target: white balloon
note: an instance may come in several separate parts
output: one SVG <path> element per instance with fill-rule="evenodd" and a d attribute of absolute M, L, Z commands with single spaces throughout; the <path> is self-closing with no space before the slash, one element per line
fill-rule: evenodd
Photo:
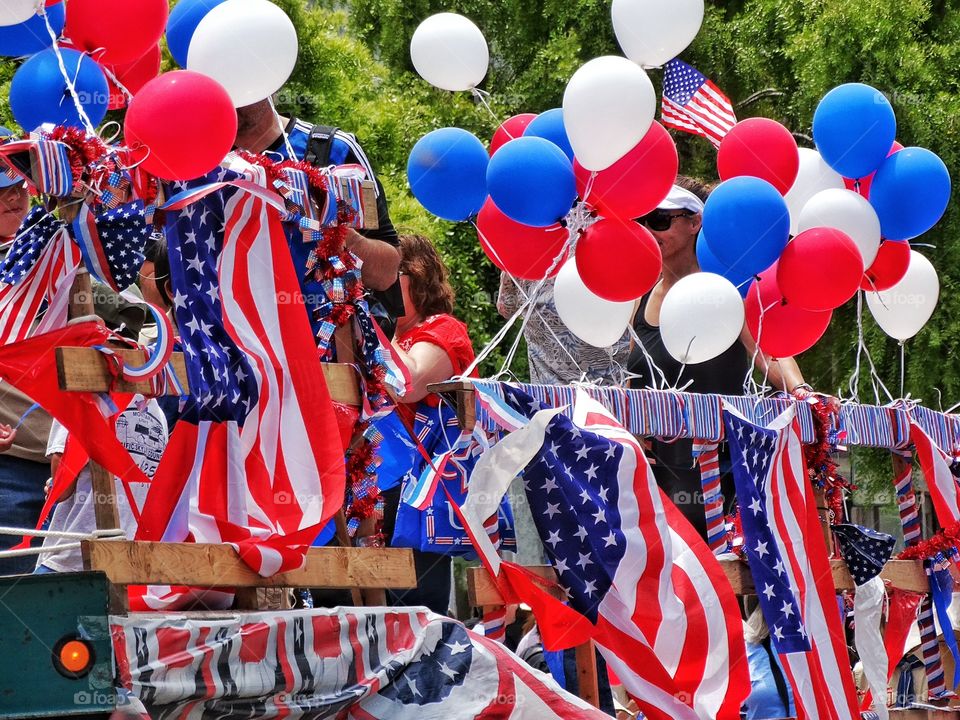
<path fill-rule="evenodd" d="M 209 11 L 198 25 L 190 43 L 187 60 L 187 69 L 205 74 L 217 81 L 226 89 L 236 107 L 242 107 L 265 99 L 281 88 L 290 76 L 295 66 L 298 50 L 297 34 L 293 24 L 281 8 L 267 0 L 227 0 Z"/>
<path fill-rule="evenodd" d="M 887 335 L 902 342 L 914 337 L 926 324 L 932 315 L 938 302 L 940 287 L 939 279 L 936 271 L 928 259 L 916 251 L 911 251 L 910 263 L 906 275 L 895 285 L 889 289 L 877 292 L 866 292 L 867 305 L 876 322 Z"/>
<path fill-rule="evenodd" d="M 797 235 L 798 231 L 800 213 L 808 202 L 818 193 L 831 188 L 844 189 L 845 185 L 842 176 L 828 166 L 817 151 L 806 148 L 799 148 L 799 170 L 797 178 L 785 197 L 791 218 L 791 235 Z"/>
<path fill-rule="evenodd" d="M 662 303 L 659 320 L 661 337 L 665 348 L 677 361 L 686 364 L 695 364 L 705 362 L 722 354 L 738 340 L 744 325 L 745 314 L 743 301 L 736 287 L 727 279 L 712 273 L 698 272 L 682 278 L 668 291 Z"/>
<path fill-rule="evenodd" d="M 798 220 L 798 233 L 812 228 L 823 227 L 835 228 L 847 234 L 857 245 L 863 258 L 864 267 L 869 268 L 875 259 L 879 250 L 881 238 L 881 228 L 879 219 L 875 211 L 868 201 L 857 193 L 844 189 L 831 188 L 817 193 L 801 210 Z"/>
<path fill-rule="evenodd" d="M 621 47 L 628 58 L 644 67 L 660 67 L 680 54 L 693 40 L 699 32 L 704 16 L 704 0 L 671 0 L 667 2 L 660 0 L 613 0 L 611 10 L 614 32 Z"/>
<path fill-rule="evenodd" d="M 0 0 L 0 26 L 9 26 L 22 23 L 30 19 L 35 15 L 42 4 L 40 0 Z"/>
<path fill-rule="evenodd" d="M 609 347 L 620 340 L 632 318 L 633 310 L 633 302 L 612 302 L 599 297 L 589 290 L 580 278 L 574 258 L 566 261 L 557 274 L 554 285 L 554 300 L 558 316 L 571 332 L 588 344 L 602 348 Z"/>
<path fill-rule="evenodd" d="M 480 29 L 469 19 L 459 14 L 446 12 L 430 16 L 419 25 L 411 38 L 410 51 L 412 62 L 418 74 L 431 84 L 441 89 L 452 91 L 462 91 L 472 89 L 482 81 L 488 71 L 489 53 L 487 43 Z"/>
<path fill-rule="evenodd" d="M 576 71 L 566 86 L 562 105 L 564 126 L 576 157 L 584 168 L 594 171 L 603 170 L 621 158 L 645 136 L 653 121 L 656 109 L 656 96 L 652 83 L 644 70 L 626 58 L 613 56 L 605 56 L 588 61 Z"/>

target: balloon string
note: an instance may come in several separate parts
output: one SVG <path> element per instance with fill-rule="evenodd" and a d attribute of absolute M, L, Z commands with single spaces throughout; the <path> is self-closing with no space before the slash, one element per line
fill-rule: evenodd
<path fill-rule="evenodd" d="M 108 66 L 101 64 L 100 68 L 104 73 L 117 87 L 123 94 L 128 102 L 133 99 L 133 95 L 121 82 Z"/>
<path fill-rule="evenodd" d="M 497 116 L 487 101 L 485 96 L 490 94 L 476 88 L 471 88 L 470 92 L 487 111 L 499 128 L 503 121 Z M 507 133 L 509 135 L 508 130 Z"/>
<path fill-rule="evenodd" d="M 903 398 L 905 389 L 905 342 L 900 340 L 900 397 Z"/>
<path fill-rule="evenodd" d="M 765 313 L 777 305 L 781 301 L 777 300 L 766 307 L 761 307 L 758 324 L 757 335 L 754 339 L 755 345 L 750 364 L 743 382 L 744 395 L 759 395 L 761 390 L 754 379 L 754 369 L 760 353 L 760 345 L 763 328 L 763 324 Z M 769 363 L 765 362 L 765 372 L 768 372 L 768 367 Z"/>
<path fill-rule="evenodd" d="M 850 394 L 850 398 L 852 402 L 859 402 L 859 385 L 861 362 L 864 346 L 863 318 L 862 315 L 863 293 L 858 290 L 857 297 L 857 309 L 856 318 L 858 342 L 854 370 L 848 385 Z"/>
<path fill-rule="evenodd" d="M 290 160 L 296 160 L 297 158 L 281 118 L 275 107 L 272 96 L 268 96 L 267 100 L 281 133 L 288 156 Z"/>
<path fill-rule="evenodd" d="M 74 80 L 70 78 L 57 40 L 57 34 L 53 29 L 49 19 L 49 15 L 44 11 L 38 12 L 44 19 L 45 25 L 52 40 L 52 48 L 55 53 L 61 73 L 66 83 L 69 94 L 74 104 L 80 118 L 86 129 L 91 135 L 96 137 L 97 133 L 80 100 L 76 89 Z M 77 73 L 79 74 L 82 63 L 78 61 L 77 66 Z M 24 128 L 27 130 L 34 130 L 31 128 Z"/>

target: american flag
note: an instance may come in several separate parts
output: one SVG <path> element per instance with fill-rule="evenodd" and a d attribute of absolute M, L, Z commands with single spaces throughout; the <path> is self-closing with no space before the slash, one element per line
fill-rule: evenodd
<path fill-rule="evenodd" d="M 849 662 L 830 566 L 812 489 L 808 481 L 795 409 L 791 407 L 766 428 L 750 423 L 725 403 L 723 415 L 744 531 L 744 543 L 765 619 L 789 677 L 800 719 L 852 720 L 859 718 L 856 690 Z"/>
<path fill-rule="evenodd" d="M 42 207 L 36 207 L 28 214 L 0 267 L 0 346 L 65 326 L 72 283 L 81 262 L 81 252 L 72 240 L 63 224 Z M 36 322 L 42 311 L 45 317 L 41 325 Z"/>
<path fill-rule="evenodd" d="M 736 125 L 737 121 L 731 102 L 715 84 L 690 65 L 675 58 L 667 63 L 664 70 L 662 101 L 662 121 L 665 126 L 693 134 L 705 137 L 718 147 L 724 136 Z"/>
<path fill-rule="evenodd" d="M 951 470 L 952 462 L 948 456 L 924 430 L 916 421 L 911 420 L 910 438 L 915 448 L 915 453 L 930 493 L 938 523 L 943 527 L 948 527 L 960 520 L 960 486 L 957 478 Z"/>
<path fill-rule="evenodd" d="M 207 715 L 253 718 L 291 717 L 366 720 L 443 720 L 454 717 L 481 720 L 599 720 L 609 717 L 563 690 L 549 677 L 531 669 L 501 645 L 469 631 L 456 621 L 414 609 L 351 609 L 311 610 L 202 619 L 141 614 L 112 618 L 111 634 L 118 673 L 118 695 L 146 717 L 181 717 Z"/>
<path fill-rule="evenodd" d="M 658 487 L 639 442 L 598 403 L 579 391 L 571 421 L 556 410 L 547 410 L 522 391 L 501 385 L 503 396 L 483 398 L 489 406 L 507 406 L 495 415 L 516 421 L 522 413 L 530 421 L 489 450 L 478 460 L 463 513 L 475 544 L 484 551 L 484 560 L 508 595 L 513 592 L 533 607 L 546 647 L 570 646 L 591 636 L 612 669 L 649 718 L 736 719 L 750 686 L 738 602 L 720 565 L 703 540 Z M 558 601 L 546 603 L 515 566 L 498 560 L 480 534 L 487 507 L 521 471 L 535 523 L 572 610 Z"/>
<path fill-rule="evenodd" d="M 240 179 L 267 182 L 261 169 L 249 167 L 245 176 L 224 169 L 182 187 L 183 193 L 169 201 L 166 234 L 170 256 L 174 311 L 181 335 L 192 396 L 176 426 L 146 501 L 137 539 L 174 541 L 227 542 L 236 545 L 244 562 L 264 577 L 298 567 L 320 528 L 342 505 L 344 489 L 343 457 L 335 418 L 287 245 L 286 231 L 276 210 L 243 189 L 225 188 L 204 196 L 204 184 Z"/>

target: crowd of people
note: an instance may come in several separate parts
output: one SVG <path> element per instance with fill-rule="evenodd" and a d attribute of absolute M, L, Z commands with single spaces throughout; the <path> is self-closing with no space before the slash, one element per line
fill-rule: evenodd
<path fill-rule="evenodd" d="M 665 295 L 678 280 L 699 270 L 695 246 L 709 189 L 697 180 L 681 177 L 660 207 L 637 221 L 651 231 L 662 251 L 663 273 L 655 287 L 636 302 L 632 329 L 610 348 L 600 350 L 581 341 L 562 324 L 553 304 L 551 282 L 520 281 L 503 274 L 496 308 L 508 318 L 526 301 L 534 306 L 523 329 L 528 351 L 530 383 L 567 384 L 584 381 L 640 388 L 676 384 L 682 374 L 687 392 L 741 394 L 752 365 L 779 390 L 800 395 L 810 392 L 794 359 L 773 359 L 760 352 L 746 327 L 738 344 L 710 362 L 683 368 L 665 349 L 659 333 L 659 313 Z M 400 234 L 392 224 L 384 186 L 376 180 L 379 228 L 371 231 L 348 231 L 346 247 L 362 260 L 362 278 L 374 316 L 410 374 L 411 383 L 396 412 L 401 425 L 413 431 L 418 415 L 437 411 L 441 400 L 428 389 L 431 384 L 469 372 L 476 356 L 466 325 L 456 317 L 454 293 L 447 269 L 430 237 Z M 0 382 L 0 526 L 33 528 L 64 452 L 67 432 L 42 409 L 8 384 Z M 238 110 L 237 148 L 279 159 L 295 158 L 322 167 L 352 163 L 363 165 L 369 177 L 376 178 L 372 165 L 354 136 L 333 127 L 311 125 L 295 118 L 278 119 L 268 100 Z M 117 418 L 117 435 L 149 479 L 156 469 L 179 414 L 177 399 L 137 397 Z M 665 442 L 654 439 L 648 445 L 656 480 L 701 534 L 707 534 L 699 478 L 689 441 Z M 747 622 L 751 669 L 759 683 L 751 720 L 790 716 L 791 701 L 757 612 Z M 394 605 L 424 605 L 443 615 L 451 611 L 451 557 L 414 550 L 419 587 L 405 592 L 393 592 L 389 600 Z M 90 533 L 95 527 L 89 470 L 82 470 L 61 495 L 50 520 L 50 529 Z M 172 313 L 170 261 L 162 232 L 151 238 L 137 286 L 144 299 Z M 31 205 L 27 183 L 0 174 L 0 262 L 8 251 Z M 102 288 L 103 301 L 96 309 L 107 325 L 128 337 L 149 343 L 152 335 L 145 310 Z M 82 570 L 79 550 L 55 550 L 58 540 L 48 539 L 40 557 L 0 557 L 0 574 Z M 402 483 L 383 488 L 382 534 L 390 541 L 402 499 Z M 310 246 L 290 246 L 305 298 L 321 296 L 305 273 Z M 537 667 L 549 669 L 532 623 L 528 623 L 524 643 L 517 643 Z M 131 538 L 136 529 L 127 494 L 117 485 L 122 530 Z M 728 456 L 721 455 L 723 493 L 729 504 L 735 500 Z M 426 462 L 410 443 L 406 477 L 416 477 Z M 345 594 L 314 592 L 313 603 L 350 604 Z M 148 487 L 134 488 L 131 500 L 141 504 Z M 8 548 L 20 538 L 0 535 L 0 547 Z"/>

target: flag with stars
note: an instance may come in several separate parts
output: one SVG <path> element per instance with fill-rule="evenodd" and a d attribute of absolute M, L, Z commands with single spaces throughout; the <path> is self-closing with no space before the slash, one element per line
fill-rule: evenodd
<path fill-rule="evenodd" d="M 723 138 L 738 122 L 729 99 L 715 84 L 693 67 L 676 58 L 667 63 L 664 69 L 662 101 L 662 121 L 665 126 L 706 138 L 718 148 Z"/>
<path fill-rule="evenodd" d="M 534 670 L 500 644 L 467 630 L 461 623 L 415 608 L 337 608 L 191 618 L 180 615 L 141 613 L 111 618 L 111 637 L 118 668 L 118 693 L 144 717 L 347 718 L 354 720 L 610 720 L 607 714 L 560 688 L 550 676 Z"/>
<path fill-rule="evenodd" d="M 96 278 L 118 292 L 134 283 L 144 260 L 144 250 L 153 227 L 146 222 L 143 201 L 137 200 L 132 202 L 95 214 L 87 203 L 83 203 L 72 227 L 74 236 L 81 249 L 85 266 Z"/>
<path fill-rule="evenodd" d="M 849 661 L 828 557 L 812 488 L 808 480 L 793 406 L 764 428 L 753 424 L 725 402 L 723 416 L 744 533 L 744 546 L 757 590 L 761 609 L 792 685 L 799 718 L 830 718 L 838 720 L 858 719 L 857 696 Z"/>
<path fill-rule="evenodd" d="M 257 196 L 230 186 L 180 207 L 175 197 L 168 203 L 166 233 L 170 257 L 174 312 L 181 336 L 191 394 L 172 435 L 146 501 L 137 539 L 233 543 L 249 566 L 264 577 L 297 568 L 322 525 L 341 507 L 344 493 L 343 457 L 334 414 L 278 213 Z M 183 189 L 188 195 L 203 183 L 239 179 L 267 182 L 260 168 L 252 168 L 244 175 L 221 169 Z"/>
<path fill-rule="evenodd" d="M 593 639 L 606 661 L 649 718 L 736 719 L 750 686 L 738 603 L 720 564 L 690 524 L 660 491 L 639 442 L 599 403 L 578 391 L 571 419 L 554 409 L 545 409 L 520 390 L 499 384 L 499 395 L 489 393 L 479 401 L 515 430 L 481 456 L 474 471 L 463 513 L 473 538 L 495 578 L 533 608 L 546 648 L 555 649 L 582 641 L 581 631 Z M 547 603 L 517 567 L 491 556 L 492 547 L 479 537 L 486 508 L 521 473 L 535 522 L 569 607 L 557 600 Z"/>
<path fill-rule="evenodd" d="M 854 524 L 840 524 L 832 527 L 841 555 L 846 563 L 856 586 L 863 585 L 879 575 L 887 561 L 890 560 L 896 541 L 894 537 L 886 533 Z"/>
<path fill-rule="evenodd" d="M 30 211 L 15 238 L 6 248 L 0 247 L 0 339 L 0 346 L 60 328 L 66 324 L 70 290 L 81 261 L 80 250 L 70 237 L 64 225 L 44 208 L 38 207 Z M 44 318 L 41 326 L 36 323 L 42 313 Z"/>

